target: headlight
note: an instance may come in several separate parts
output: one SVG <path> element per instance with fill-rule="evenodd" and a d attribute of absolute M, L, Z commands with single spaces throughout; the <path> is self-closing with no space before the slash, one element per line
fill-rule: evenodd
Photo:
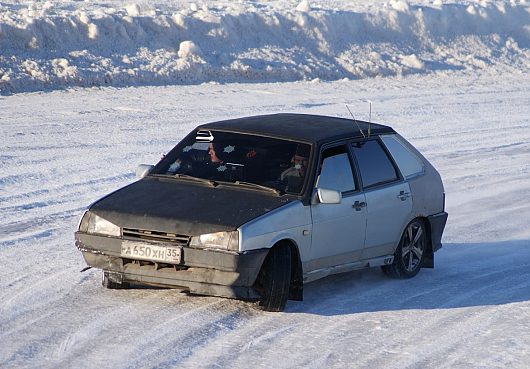
<path fill-rule="evenodd" d="M 90 212 L 86 212 L 81 221 L 79 229 L 84 232 L 92 234 L 98 234 L 110 236 L 121 237 L 121 230 L 118 226 L 95 214 Z"/>
<path fill-rule="evenodd" d="M 190 244 L 190 246 L 195 247 L 214 248 L 226 250 L 237 251 L 239 250 L 239 231 L 233 231 L 231 232 L 219 232 L 192 237 Z"/>

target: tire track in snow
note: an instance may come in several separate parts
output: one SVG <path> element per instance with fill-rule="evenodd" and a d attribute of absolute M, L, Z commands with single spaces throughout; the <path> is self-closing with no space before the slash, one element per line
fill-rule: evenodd
<path fill-rule="evenodd" d="M 110 368 L 145 367 L 165 367 L 178 365 L 180 361 L 206 342 L 215 338 L 223 332 L 243 323 L 244 314 L 225 300 L 212 298 L 206 299 L 214 301 L 204 304 L 201 298 L 191 297 L 183 297 L 185 302 L 174 307 L 167 306 L 162 311 L 157 305 L 156 296 L 147 299 L 153 302 L 152 309 L 144 307 L 141 311 L 136 310 L 133 317 L 127 318 L 127 309 L 123 308 L 114 311 L 104 318 L 100 318 L 87 324 L 68 336 L 62 343 L 57 358 L 65 368 L 82 366 L 84 361 Z M 91 341 L 96 333 L 103 342 L 108 342 L 114 334 L 120 336 L 114 338 L 111 344 L 120 354 L 118 358 L 105 358 L 104 362 L 96 363 L 90 357 L 98 357 L 97 350 L 82 350 L 78 348 Z M 123 362 L 122 356 L 128 357 L 127 362 Z M 204 320 L 205 315 L 208 319 Z"/>
<path fill-rule="evenodd" d="M 56 313 L 50 310 L 42 312 L 42 309 L 41 312 L 38 316 L 34 316 L 31 314 L 25 314 L 30 316 L 29 319 L 18 319 L 17 323 L 13 328 L 3 331 L 0 335 L 0 339 L 5 342 L 11 337 L 12 337 L 17 333 L 23 332 L 27 330 L 27 328 L 33 326 L 42 321 L 51 319 Z M 33 313 L 33 310 L 30 312 Z"/>
<path fill-rule="evenodd" d="M 355 362 L 355 368 L 412 368 L 439 367 L 428 359 L 437 351 L 448 351 L 471 336 L 470 328 L 480 329 L 490 323 L 485 323 L 484 317 L 489 317 L 489 311 L 495 311 L 495 307 L 475 307 L 462 309 L 408 310 L 399 310 L 361 314 L 365 316 L 377 316 L 376 323 L 373 330 L 360 329 L 365 333 L 358 337 L 352 336 L 344 342 L 334 341 L 337 346 L 336 351 L 341 352 L 346 349 L 350 343 L 356 345 L 351 357 L 360 356 Z M 359 317 L 352 316 L 352 320 L 358 324 L 351 324 L 352 331 L 359 328 Z M 419 362 L 425 359 L 428 365 L 414 366 Z M 340 364 L 332 367 L 348 368 L 352 365 Z M 432 333 L 440 331 L 440 327 L 444 327 L 443 336 Z M 336 325 L 330 330 L 339 329 Z"/>
<path fill-rule="evenodd" d="M 61 280 L 61 276 L 70 275 L 72 271 L 72 267 L 71 269 L 62 270 L 53 273 L 43 278 L 40 278 L 29 285 L 26 284 L 24 289 L 20 290 L 14 294 L 10 294 L 9 297 L 4 296 L 0 304 L 1 320 L 11 321 L 15 319 L 19 316 L 28 312 L 37 310 L 55 301 L 62 299 L 64 294 L 67 294 L 77 286 L 73 285 L 65 291 L 61 285 L 55 284 L 50 284 L 50 281 Z M 50 286 L 57 291 L 50 291 Z M 39 295 L 39 298 L 34 297 Z M 3 332 L 0 336 L 2 338 Z"/>
<path fill-rule="evenodd" d="M 34 287 L 43 288 L 42 296 L 53 296 L 57 298 L 42 299 L 41 304 L 49 309 L 50 313 L 31 319 L 43 308 L 38 304 L 34 304 L 22 294 L 14 297 L 10 303 L 16 303 L 27 307 L 24 311 L 20 311 L 9 317 L 9 324 L 0 324 L 5 327 L 12 327 L 4 334 L 6 339 L 19 335 L 29 329 L 33 331 L 38 327 L 42 327 L 42 334 L 36 335 L 35 340 L 43 343 L 35 343 L 30 355 L 24 353 L 24 347 L 17 345 L 16 341 L 11 342 L 11 351 L 15 353 L 12 363 L 15 367 L 22 354 L 26 367 L 50 368 L 93 367 L 98 362 L 91 356 L 100 357 L 100 349 L 107 350 L 113 346 L 117 353 L 127 352 L 138 344 L 136 337 L 142 337 L 147 330 L 161 331 L 163 324 L 181 310 L 196 311 L 198 315 L 205 306 L 203 297 L 197 299 L 171 295 L 174 291 L 166 290 L 145 290 L 113 291 L 97 287 L 94 279 L 84 276 L 62 290 L 61 294 L 53 293 L 47 286 L 51 286 L 50 280 Z M 102 367 L 114 368 L 123 366 L 122 356 L 118 355 L 116 365 L 108 365 L 112 360 L 103 355 Z M 49 355 L 45 343 L 62 336 L 53 355 Z M 47 320 L 56 324 L 53 338 L 46 336 Z M 90 344 L 97 336 L 100 343 L 106 342 L 109 344 L 95 347 Z M 165 318 L 161 322 L 154 318 L 161 315 Z M 212 305 L 219 304 L 219 299 L 214 299 Z M 26 291 L 24 295 L 31 296 L 31 291 Z M 0 348 L 0 359 L 5 356 Z M 76 316 L 76 311 L 86 312 Z M 116 295 L 109 301 L 109 294 Z M 171 305 L 177 301 L 176 307 Z M 188 319 L 183 319 L 184 325 Z M 87 310 L 87 303 L 91 306 Z"/>
<path fill-rule="evenodd" d="M 241 358 L 247 355 L 254 356 L 255 351 L 264 353 L 270 348 L 275 346 L 275 341 L 291 333 L 297 324 L 290 321 L 285 313 L 269 313 L 259 310 L 250 303 L 246 322 L 235 329 L 224 333 L 222 341 L 210 341 L 195 350 L 192 356 L 187 357 L 185 361 L 179 363 L 179 367 L 186 368 L 194 368 L 198 367 L 211 368 L 224 368 L 238 366 Z M 255 358 L 252 362 L 252 367 L 259 367 Z M 250 361 L 246 361 L 247 365 Z"/>
<path fill-rule="evenodd" d="M 167 308 L 162 310 L 157 302 L 158 296 L 154 295 L 144 295 L 136 305 L 137 309 L 133 312 L 129 304 L 123 306 L 113 303 L 112 309 L 104 314 L 94 314 L 90 320 L 77 328 L 75 332 L 71 333 L 63 340 L 56 354 L 57 359 L 66 367 L 77 367 L 85 361 L 89 362 L 90 357 L 95 351 L 87 348 L 86 344 L 91 342 L 96 335 L 103 341 L 109 342 L 113 337 L 122 336 L 113 343 L 118 346 L 120 340 L 125 343 L 127 347 L 117 347 L 118 350 L 127 351 L 127 357 L 131 357 L 132 348 L 139 344 L 143 345 L 144 329 L 155 332 L 159 332 L 163 326 L 180 316 L 186 316 L 188 312 L 177 313 L 172 309 L 168 309 L 168 305 L 162 304 Z M 192 301 L 187 301 L 177 306 L 180 309 L 191 309 L 195 311 L 201 311 L 216 302 L 203 306 Z M 106 367 L 120 367 L 121 359 L 116 362 L 110 358 L 106 358 Z M 126 290 L 116 291 L 107 290 L 110 294 L 118 291 L 122 298 L 130 291 Z M 142 342 L 137 342 L 134 337 L 142 332 Z M 129 334 L 130 338 L 122 337 L 124 333 Z M 129 299 L 135 297 L 127 295 Z M 101 288 L 96 293 L 101 292 Z"/>
<path fill-rule="evenodd" d="M 380 367 L 401 369 L 404 368 L 415 368 L 419 369 L 443 364 L 451 352 L 454 352 L 457 347 L 464 345 L 472 338 L 479 334 L 492 324 L 497 321 L 501 314 L 495 307 L 481 308 L 475 312 L 451 315 L 443 320 L 445 328 L 444 333 L 429 337 L 432 330 L 426 329 L 413 335 L 417 339 L 430 341 L 423 345 L 421 349 L 407 342 L 403 344 L 400 353 L 398 360 L 390 362 L 382 362 Z"/>
<path fill-rule="evenodd" d="M 61 205 L 68 204 L 74 204 L 77 208 L 81 198 L 87 198 L 86 203 L 90 201 L 87 197 L 87 194 L 93 193 L 95 189 L 101 188 L 99 197 L 103 195 L 105 190 L 112 188 L 116 189 L 126 183 L 130 183 L 135 176 L 129 173 L 112 176 L 65 184 L 61 184 L 56 187 L 51 186 L 36 193 L 19 193 L 15 195 L 0 198 L 1 202 L 4 206 L 0 207 L 0 211 L 7 217 L 13 218 L 15 216 L 20 217 L 23 210 L 25 212 L 33 210 L 49 210 L 41 208 L 60 208 Z"/>
<path fill-rule="evenodd" d="M 94 176 L 90 176 L 91 179 L 85 179 L 81 181 L 67 182 L 66 184 L 62 181 L 48 183 L 48 187 L 37 190 L 1 197 L 0 199 L 3 203 L 11 201 L 32 199 L 33 200 L 40 195 L 48 198 L 51 193 L 67 196 L 72 193 L 85 192 L 86 189 L 95 188 L 100 185 L 105 184 L 121 183 L 125 181 L 131 181 L 135 178 L 133 173 L 122 173 L 110 176 L 102 176 L 98 178 L 94 178 Z"/>
<path fill-rule="evenodd" d="M 208 347 L 209 343 L 217 340 L 220 335 L 224 336 L 243 327 L 251 321 L 253 313 L 245 309 L 242 302 L 221 299 L 208 305 L 174 318 L 160 331 L 146 336 L 141 347 L 137 347 L 133 354 L 134 364 L 127 368 L 142 367 L 186 367 L 185 361 L 190 357 L 195 356 L 196 352 L 204 347 Z M 170 352 L 174 349 L 173 354 L 163 356 L 164 352 Z M 157 345 L 164 337 L 165 343 Z M 204 317 L 209 317 L 205 322 Z M 146 350 L 145 347 L 151 348 Z"/>
<path fill-rule="evenodd" d="M 38 192 L 36 197 L 35 193 L 25 194 L 12 195 L 11 201 L 1 201 L 0 214 L 12 221 L 0 225 L 0 248 L 10 247 L 19 243 L 34 239 L 36 240 L 52 235 L 53 231 L 62 228 L 73 217 L 80 218 L 87 205 L 93 201 L 95 197 L 85 200 L 85 206 L 79 207 L 80 198 L 89 197 L 86 195 L 92 193 L 93 189 L 101 186 L 108 187 L 113 184 L 112 188 L 118 188 L 124 180 L 130 180 L 131 174 L 106 177 L 75 183 L 63 184 L 57 188 L 49 187 Z M 72 233 L 76 230 L 71 228 Z"/>
<path fill-rule="evenodd" d="M 256 346 L 265 344 L 266 345 L 270 344 L 273 340 L 285 333 L 292 330 L 295 327 L 292 325 L 288 325 L 288 326 L 266 332 L 266 333 L 250 339 L 248 343 L 241 349 L 241 353 L 242 352 L 246 351 Z"/>
<path fill-rule="evenodd" d="M 39 245 L 44 239 L 48 239 L 63 231 L 66 225 L 70 225 L 74 220 L 76 224 L 84 208 L 79 209 L 75 209 L 55 214 L 49 217 L 42 217 L 19 222 L 12 223 L 0 228 L 0 250 L 15 247 L 21 244 L 25 244 L 29 241 L 35 243 L 35 246 Z M 75 226 L 70 228 L 72 234 L 76 231 Z M 72 236 L 72 245 L 75 243 Z"/>

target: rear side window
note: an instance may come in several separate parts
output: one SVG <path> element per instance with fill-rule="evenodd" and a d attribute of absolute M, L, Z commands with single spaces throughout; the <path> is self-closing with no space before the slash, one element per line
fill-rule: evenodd
<path fill-rule="evenodd" d="M 394 166 L 391 161 L 386 152 L 377 140 L 370 140 L 368 141 L 352 144 L 352 148 L 357 160 L 362 180 L 364 187 L 368 187 L 377 185 L 398 180 L 399 178 Z"/>
<path fill-rule="evenodd" d="M 390 152 L 393 158 L 397 164 L 401 172 L 405 178 L 408 178 L 422 174 L 424 170 L 423 162 L 412 152 L 411 152 L 397 136 L 393 135 L 392 136 L 388 135 L 389 136 L 382 136 L 381 139 L 387 148 Z"/>

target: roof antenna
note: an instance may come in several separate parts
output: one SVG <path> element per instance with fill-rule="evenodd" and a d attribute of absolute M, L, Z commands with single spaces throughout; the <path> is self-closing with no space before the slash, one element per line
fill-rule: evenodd
<path fill-rule="evenodd" d="M 371 133 L 371 129 L 372 111 L 372 101 L 370 100 L 366 100 L 369 104 L 369 118 L 368 133 L 368 137 L 370 137 Z"/>
<path fill-rule="evenodd" d="M 356 124 L 358 128 L 364 139 L 366 139 L 366 137 L 359 124 L 355 118 L 353 114 L 347 104 L 345 104 L 347 109 L 352 117 L 353 120 Z"/>

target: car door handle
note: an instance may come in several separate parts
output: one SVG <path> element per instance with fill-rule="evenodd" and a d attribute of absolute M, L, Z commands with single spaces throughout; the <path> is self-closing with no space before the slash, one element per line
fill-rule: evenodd
<path fill-rule="evenodd" d="M 362 202 L 356 201 L 355 202 L 352 206 L 356 211 L 361 211 L 363 207 L 365 207 L 367 206 L 366 202 Z"/>
<path fill-rule="evenodd" d="M 406 192 L 402 190 L 402 192 L 401 190 L 398 196 L 397 194 L 397 198 L 403 201 L 406 201 L 410 196 L 410 192 Z"/>

